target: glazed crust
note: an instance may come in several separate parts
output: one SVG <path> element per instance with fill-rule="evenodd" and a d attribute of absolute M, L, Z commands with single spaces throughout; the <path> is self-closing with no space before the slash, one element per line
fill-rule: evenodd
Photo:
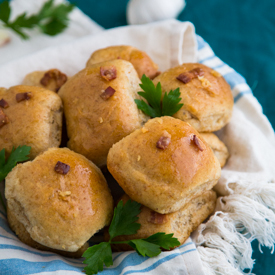
<path fill-rule="evenodd" d="M 196 63 L 186 63 L 168 70 L 156 77 L 153 81 L 155 85 L 159 82 L 161 83 L 163 94 L 179 87 L 180 91 L 181 103 L 184 104 L 180 110 L 176 113 L 173 116 L 189 123 L 199 132 L 211 132 L 219 130 L 228 123 L 232 115 L 233 107 L 233 96 L 229 85 L 219 73 L 202 64 Z M 176 78 L 181 74 L 197 68 L 203 69 L 204 75 L 201 77 L 196 77 L 185 84 Z"/>
<path fill-rule="evenodd" d="M 66 257 L 76 258 L 80 258 L 88 247 L 90 246 L 87 242 L 79 249 L 75 252 L 69 252 L 50 248 L 39 243 L 33 240 L 28 232 L 22 223 L 20 223 L 13 212 L 7 207 L 7 214 L 8 222 L 10 227 L 16 234 L 21 241 L 26 244 L 36 249 L 44 251 L 48 251 L 56 253 Z"/>
<path fill-rule="evenodd" d="M 114 60 L 96 64 L 81 71 L 70 79 L 60 90 L 59 93 L 63 101 L 69 140 L 68 147 L 92 160 L 95 164 L 101 167 L 105 166 L 108 152 L 112 145 L 135 130 L 142 127 L 143 123 L 148 119 L 138 108 L 133 99 L 140 98 L 136 92 L 140 90 L 139 85 L 140 81 L 131 63 L 123 60 Z M 116 67 L 116 78 L 112 80 L 108 81 L 101 76 L 100 71 L 100 67 L 112 67 Z M 114 95 L 104 101 L 101 96 L 109 86 L 116 90 Z"/>
<path fill-rule="evenodd" d="M 9 210 L 24 227 L 34 241 L 51 248 L 64 251 L 75 252 L 79 249 L 99 230 L 110 223 L 113 210 L 113 201 L 105 179 L 100 170 L 91 162 L 84 157 L 66 148 L 51 148 L 33 160 L 16 166 L 8 175 L 6 179 L 5 197 L 6 197 Z M 59 161 L 70 166 L 69 172 L 66 175 L 55 172 L 55 166 Z"/>
<path fill-rule="evenodd" d="M 32 146 L 29 157 L 32 159 L 42 152 L 52 147 L 58 147 L 61 141 L 62 123 L 62 118 L 63 108 L 61 99 L 56 93 L 39 87 L 19 85 L 9 88 L 11 89 L 0 89 L 0 99 L 3 99 L 8 102 L 9 107 L 2 110 L 8 118 L 9 122 L 0 128 L 0 151 L 5 147 L 7 155 L 11 152 L 12 148 L 22 145 Z M 32 97 L 28 100 L 24 100 L 20 102 L 16 102 L 16 94 L 30 92 L 32 92 Z"/>
<path fill-rule="evenodd" d="M 168 214 L 159 214 L 144 206 L 141 207 L 141 211 L 138 216 L 139 218 L 137 222 L 141 224 L 140 228 L 136 234 L 119 236 L 113 239 L 113 241 L 121 241 L 147 238 L 152 235 L 159 232 L 164 232 L 167 234 L 174 233 L 173 237 L 177 238 L 182 245 L 193 231 L 214 211 L 216 203 L 216 193 L 211 190 L 205 192 L 199 196 L 194 198 L 183 208 L 175 212 Z M 133 250 L 130 246 L 121 244 L 117 244 L 112 247 L 116 251 Z M 131 198 L 125 194 L 122 198 L 124 203 Z"/>
<path fill-rule="evenodd" d="M 171 117 L 163 117 L 149 120 L 142 129 L 137 130 L 114 145 L 110 150 L 108 155 L 107 164 L 108 169 L 113 176 L 129 197 L 155 211 L 162 214 L 174 212 L 185 206 L 191 199 L 201 194 L 206 190 L 210 190 L 217 182 L 220 176 L 221 170 L 219 162 L 206 142 L 202 139 L 197 131 L 187 123 Z M 165 133 L 171 135 L 171 141 L 166 149 L 159 149 L 156 145 L 159 140 Z M 202 151 L 192 142 L 195 134 L 201 147 Z"/>
<path fill-rule="evenodd" d="M 95 51 L 87 62 L 86 67 L 89 67 L 94 64 L 101 62 L 117 59 L 122 59 L 131 62 L 138 74 L 140 79 L 144 73 L 147 76 L 152 79 L 158 74 L 158 67 L 146 53 L 135 48 L 136 47 L 121 45 L 123 46 L 112 46 Z"/>

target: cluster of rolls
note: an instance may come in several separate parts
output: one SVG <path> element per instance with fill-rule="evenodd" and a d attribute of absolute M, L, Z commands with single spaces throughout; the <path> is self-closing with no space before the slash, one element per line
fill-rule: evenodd
<path fill-rule="evenodd" d="M 113 198 L 110 190 L 114 182 L 108 178 L 108 184 L 103 174 L 109 172 L 125 193 L 122 197 L 123 202 L 132 199 L 143 205 L 138 221 L 142 226 L 135 235 L 117 237 L 117 241 L 135 238 L 145 238 L 157 232 L 173 233 L 182 244 L 194 229 L 214 211 L 216 195 L 212 189 L 220 177 L 221 169 L 229 156 L 227 148 L 212 132 L 220 129 L 229 122 L 232 113 L 233 101 L 230 87 L 219 73 L 201 64 L 195 63 L 184 64 L 160 73 L 157 66 L 147 54 L 131 46 L 113 46 L 94 52 L 88 61 L 86 68 L 69 78 L 57 69 L 51 69 L 45 72 L 39 71 L 28 74 L 22 84 L 8 89 L 0 88 L 0 150 L 6 148 L 7 158 L 13 148 L 22 145 L 31 146 L 30 161 L 19 164 L 7 175 L 5 185 L 5 195 L 7 202 L 7 213 L 9 225 L 23 242 L 38 249 L 52 251 L 71 257 L 80 257 L 88 245 L 87 241 L 97 232 L 110 223 L 113 211 Z M 138 109 L 134 100 L 140 98 L 138 94 L 140 79 L 143 74 L 151 78 L 155 85 L 160 81 L 163 92 L 180 88 L 182 108 L 171 117 L 150 118 Z M 117 245 L 116 249 L 124 250 L 129 248 Z"/>

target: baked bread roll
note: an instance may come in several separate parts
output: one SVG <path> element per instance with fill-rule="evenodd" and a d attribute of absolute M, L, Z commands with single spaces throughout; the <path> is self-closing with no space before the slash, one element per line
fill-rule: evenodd
<path fill-rule="evenodd" d="M 6 178 L 5 196 L 7 200 L 8 214 L 8 221 L 11 227 L 16 233 L 20 240 L 39 249 L 44 249 L 44 245 L 49 249 L 71 252 L 81 251 L 88 245 L 84 244 L 99 230 L 109 223 L 111 219 L 113 210 L 113 201 L 105 179 L 100 170 L 91 162 L 84 157 L 66 148 L 51 148 L 33 160 L 16 166 L 8 175 Z"/>
<path fill-rule="evenodd" d="M 68 133 L 68 147 L 92 160 L 95 164 L 101 167 L 106 165 L 107 154 L 112 145 L 135 130 L 142 127 L 143 124 L 148 118 L 138 109 L 134 99 L 139 98 L 138 94 L 140 81 L 131 63 L 124 60 L 119 59 L 96 64 L 81 71 L 67 81 L 67 83 L 60 89 L 59 94 L 63 101 Z"/>
<path fill-rule="evenodd" d="M 191 200 L 185 207 L 175 212 L 168 214 L 160 214 L 144 206 L 141 207 L 141 211 L 138 217 L 140 218 L 136 221 L 142 225 L 136 234 L 119 236 L 113 239 L 113 241 L 123 241 L 137 239 L 148 238 L 149 236 L 159 232 L 163 232 L 167 234 L 174 233 L 173 237 L 177 238 L 182 245 L 193 231 L 214 211 L 216 203 L 216 193 L 213 190 L 207 191 Z M 133 250 L 130 246 L 123 244 L 116 244 L 111 246 L 116 251 Z M 122 198 L 124 203 L 131 198 L 125 194 Z"/>
<path fill-rule="evenodd" d="M 45 88 L 52 91 L 57 92 L 61 87 L 67 80 L 67 75 L 63 73 L 57 69 L 51 69 L 47 71 L 35 71 L 30 73 L 26 75 L 22 83 L 22 85 L 36 86 L 40 87 Z"/>
<path fill-rule="evenodd" d="M 7 156 L 11 151 L 13 147 L 17 147 L 20 145 L 27 145 L 32 147 L 29 155 L 31 159 L 51 147 L 58 147 L 61 141 L 62 123 L 62 118 L 63 108 L 61 99 L 56 93 L 39 87 L 18 85 L 10 88 L 11 89 L 0 89 L 0 140 L 0 151 L 5 147 Z"/>
<path fill-rule="evenodd" d="M 180 91 L 181 103 L 184 104 L 180 110 L 176 113 L 173 116 L 189 123 L 199 132 L 211 132 L 219 130 L 228 123 L 231 117 L 233 108 L 233 96 L 229 85 L 219 73 L 202 64 L 196 63 L 186 63 L 168 70 L 156 77 L 153 81 L 155 85 L 159 82 L 161 83 L 163 94 L 179 87 Z"/>
<path fill-rule="evenodd" d="M 208 144 L 219 161 L 222 168 L 226 163 L 227 159 L 229 158 L 229 154 L 228 150 L 226 146 L 215 134 L 211 133 L 200 133 L 201 136 Z"/>
<path fill-rule="evenodd" d="M 143 74 L 152 79 L 159 74 L 158 67 L 146 53 L 137 49 L 137 48 L 130 46 L 112 46 L 95 51 L 87 62 L 86 67 L 89 67 L 94 64 L 101 62 L 117 59 L 122 59 L 131 62 L 138 74 L 139 78 L 141 78 Z"/>
<path fill-rule="evenodd" d="M 187 123 L 171 117 L 153 118 L 147 122 L 142 129 L 137 130 L 114 145 L 110 150 L 108 155 L 107 164 L 108 169 L 118 183 L 129 197 L 134 200 L 161 214 L 171 213 L 177 211 L 186 205 L 195 197 L 212 188 L 217 182 L 220 176 L 221 170 L 219 162 L 208 145 L 196 130 Z"/>

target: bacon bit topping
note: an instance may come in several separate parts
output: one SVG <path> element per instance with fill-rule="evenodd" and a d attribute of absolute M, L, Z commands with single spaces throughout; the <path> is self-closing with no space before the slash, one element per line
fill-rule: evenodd
<path fill-rule="evenodd" d="M 59 161 L 58 161 L 55 166 L 54 170 L 58 173 L 66 175 L 69 171 L 70 170 L 70 166 L 66 164 Z"/>
<path fill-rule="evenodd" d="M 100 96 L 103 100 L 107 100 L 111 97 L 113 96 L 116 91 L 117 90 L 113 89 L 110 85 Z"/>
<path fill-rule="evenodd" d="M 0 128 L 4 126 L 5 124 L 9 123 L 9 119 L 8 118 L 5 114 L 1 108 L 0 111 Z"/>
<path fill-rule="evenodd" d="M 218 77 L 222 76 L 221 75 L 220 73 L 215 70 L 213 70 L 210 72 L 213 76 Z"/>
<path fill-rule="evenodd" d="M 115 66 L 111 65 L 111 66 L 100 67 L 100 73 L 101 77 L 108 81 L 115 79 L 117 76 L 117 71 Z"/>
<path fill-rule="evenodd" d="M 28 99 L 32 98 L 32 93 L 30 92 L 26 92 L 24 93 L 20 93 L 16 94 L 16 101 L 19 102 L 26 100 L 30 100 Z"/>
<path fill-rule="evenodd" d="M 67 76 L 58 70 L 56 69 L 52 69 L 48 71 L 47 71 L 41 79 L 40 82 L 45 88 L 50 82 L 52 80 L 56 81 L 56 91 L 55 89 L 56 93 L 67 80 Z"/>
<path fill-rule="evenodd" d="M 200 144 L 199 140 L 196 135 L 193 135 L 193 139 L 192 140 L 195 145 L 196 147 L 197 145 L 197 148 L 201 151 L 203 151 L 203 149 Z"/>
<path fill-rule="evenodd" d="M 200 68 L 195 68 L 187 72 L 181 74 L 177 77 L 175 78 L 177 79 L 183 83 L 185 84 L 189 82 L 194 78 L 196 78 L 200 76 L 203 76 L 204 75 L 204 71 Z"/>
<path fill-rule="evenodd" d="M 162 225 L 160 224 L 164 224 L 168 221 L 167 216 L 166 214 L 161 214 L 154 211 L 151 211 L 150 216 L 148 219 L 148 222 L 155 224 Z"/>
<path fill-rule="evenodd" d="M 163 150 L 167 148 L 171 141 L 171 135 L 166 131 L 164 131 L 163 134 L 163 136 L 161 136 L 156 144 L 156 147 L 160 149 L 164 149 Z"/>
<path fill-rule="evenodd" d="M 9 105 L 7 101 L 6 101 L 2 98 L 0 101 L 0 107 L 4 108 L 5 109 L 9 107 Z"/>

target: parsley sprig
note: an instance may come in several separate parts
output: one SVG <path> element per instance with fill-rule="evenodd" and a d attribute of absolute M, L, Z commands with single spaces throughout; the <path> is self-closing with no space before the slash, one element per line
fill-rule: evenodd
<path fill-rule="evenodd" d="M 161 248 L 169 250 L 181 244 L 178 239 L 173 237 L 173 234 L 166 234 L 162 232 L 156 233 L 145 239 L 137 239 L 126 241 L 112 241 L 115 236 L 136 234 L 141 225 L 135 221 L 139 220 L 137 216 L 139 214 L 141 205 L 134 201 L 129 200 L 123 205 L 123 201 L 120 201 L 114 211 L 114 215 L 109 230 L 110 239 L 109 242 L 103 242 L 97 245 L 90 247 L 84 252 L 83 257 L 85 257 L 84 263 L 88 265 L 84 269 L 87 275 L 97 274 L 98 272 L 103 270 L 103 264 L 108 267 L 113 264 L 112 257 L 111 244 L 128 244 L 137 251 L 140 255 L 144 256 L 153 257 L 159 255 L 161 252 Z"/>
<path fill-rule="evenodd" d="M 151 117 L 171 116 L 181 109 L 183 105 L 178 103 L 181 101 L 179 88 L 170 91 L 169 93 L 165 92 L 162 102 L 161 100 L 162 94 L 162 90 L 160 82 L 155 86 L 152 80 L 144 75 L 143 75 L 141 79 L 142 84 L 139 86 L 144 90 L 138 93 L 139 95 L 146 99 L 148 103 L 143 100 L 135 99 L 135 103 L 137 104 L 138 108 Z"/>
<path fill-rule="evenodd" d="M 30 152 L 31 148 L 31 147 L 23 145 L 24 146 L 19 146 L 15 149 L 16 148 L 13 148 L 7 161 L 5 159 L 5 148 L 0 151 L 0 182 L 3 181 L 10 171 L 15 167 L 18 162 L 22 162 L 28 160 L 29 158 L 28 156 Z M 0 201 L 6 211 L 6 207 L 5 205 L 2 197 L 0 192 Z"/>
<path fill-rule="evenodd" d="M 21 14 L 12 21 L 10 20 L 11 8 L 9 2 L 6 0 L 0 4 L 0 20 L 3 22 L 3 26 L 11 29 L 24 39 L 28 39 L 29 37 L 24 31 L 24 29 L 32 29 L 36 27 L 42 32 L 51 36 L 53 36 L 60 33 L 67 27 L 69 19 L 68 20 L 68 15 L 75 6 L 71 4 L 63 3 L 58 5 L 54 5 L 54 1 L 50 0 L 44 3 L 44 4 L 38 13 L 28 17 L 26 12 Z"/>

